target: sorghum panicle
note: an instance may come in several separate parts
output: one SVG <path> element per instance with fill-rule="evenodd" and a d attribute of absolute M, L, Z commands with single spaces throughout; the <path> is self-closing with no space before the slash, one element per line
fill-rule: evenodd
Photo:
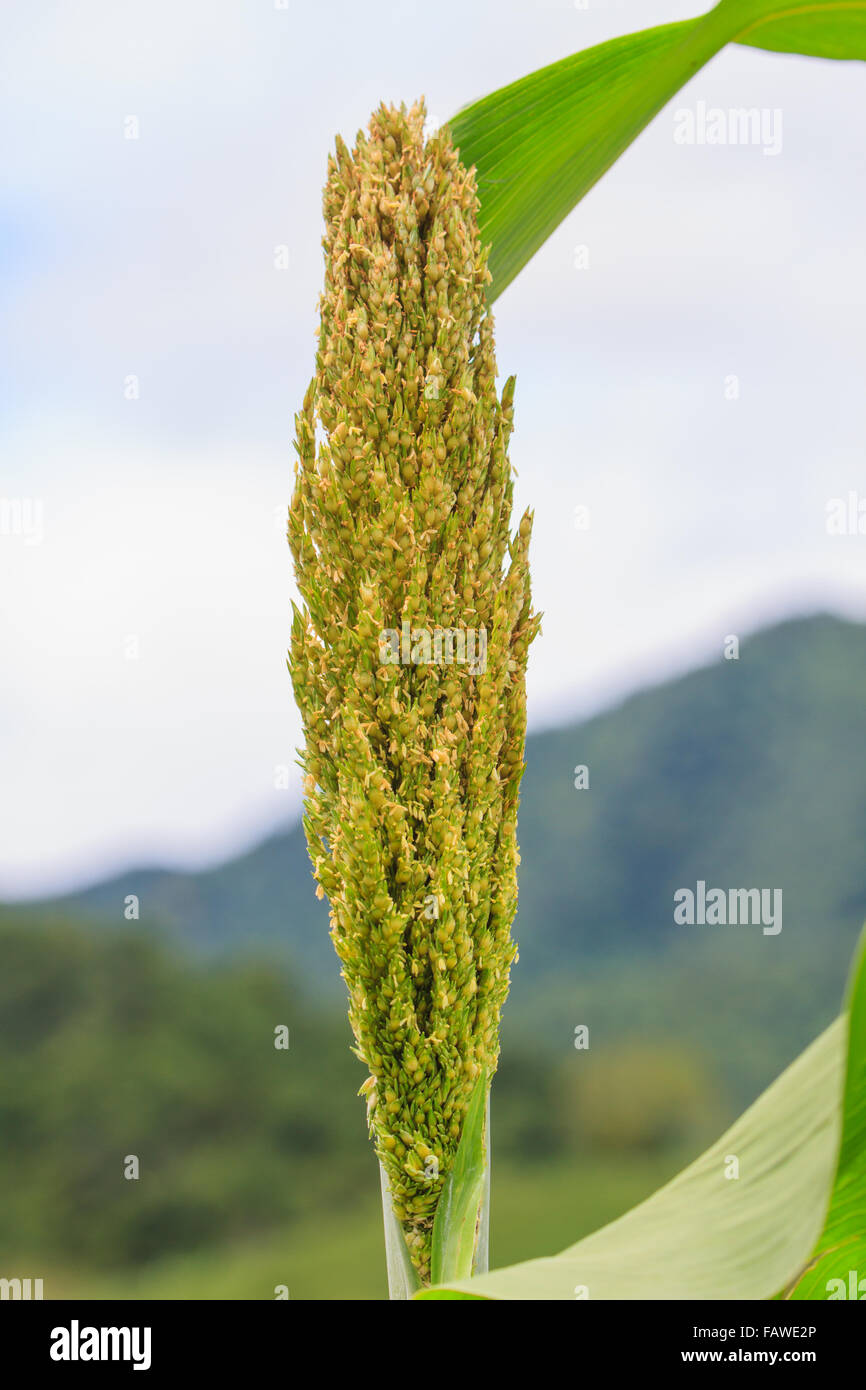
<path fill-rule="evenodd" d="M 329 898 L 333 938 L 348 988 L 356 1051 L 371 1075 L 365 1085 L 370 1126 L 414 1263 L 423 1279 L 429 1276 L 431 1230 L 436 1204 L 459 1139 L 464 1112 L 479 1069 L 496 1070 L 499 1017 L 516 948 L 511 936 L 517 893 L 516 819 L 524 750 L 526 658 L 540 619 L 532 613 L 527 559 L 532 517 L 527 513 L 511 537 L 512 474 L 507 451 L 512 422 L 513 378 L 497 397 L 492 317 L 486 309 L 487 255 L 480 243 L 474 173 L 463 168 L 446 129 L 424 141 L 424 106 L 379 108 L 351 153 L 338 138 L 324 193 L 326 270 L 316 371 L 296 423 L 298 461 L 288 531 L 303 608 L 294 608 L 289 665 L 304 727 L 305 829 L 320 894 Z M 487 644 L 483 671 L 443 660 L 404 664 L 383 652 L 382 633 L 410 630 L 484 632 Z"/>

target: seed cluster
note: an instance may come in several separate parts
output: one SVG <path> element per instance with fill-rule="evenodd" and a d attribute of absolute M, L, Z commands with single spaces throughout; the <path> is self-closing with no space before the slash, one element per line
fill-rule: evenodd
<path fill-rule="evenodd" d="M 512 472 L 507 451 L 512 424 L 513 377 L 497 397 L 492 316 L 486 311 L 487 253 L 480 244 L 474 171 L 464 169 L 445 129 L 424 142 L 424 106 L 379 108 L 351 153 L 338 138 L 324 194 L 326 268 L 316 372 L 296 421 L 298 457 L 288 531 L 303 607 L 294 607 L 289 666 L 304 728 L 305 830 L 320 896 L 328 895 L 333 939 L 347 985 L 357 1054 L 371 1073 L 364 1087 L 371 1131 L 414 1262 L 423 1280 L 429 1277 L 432 1220 L 478 1069 L 496 1070 L 500 1013 L 516 948 L 511 936 L 517 896 L 516 820 L 525 741 L 525 676 L 528 648 L 541 620 L 532 613 L 528 564 L 531 514 L 511 537 Z M 488 656 L 482 673 L 446 664 L 381 664 L 380 634 L 405 622 L 414 627 L 485 630 Z"/>

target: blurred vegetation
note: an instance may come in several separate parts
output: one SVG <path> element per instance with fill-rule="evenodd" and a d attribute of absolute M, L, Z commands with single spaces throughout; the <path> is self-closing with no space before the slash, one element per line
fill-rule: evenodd
<path fill-rule="evenodd" d="M 697 1057 L 671 1044 L 649 1044 L 633 1041 L 616 1044 L 596 1057 L 584 1068 L 571 1067 L 565 1072 L 561 1110 L 567 1136 L 574 1139 L 574 1147 L 585 1152 L 613 1151 L 660 1152 L 691 1142 L 696 1135 L 709 1134 L 726 1108 L 719 1098 L 711 1069 Z"/>
<path fill-rule="evenodd" d="M 174 1252 L 194 1250 L 297 1219 L 313 1205 L 334 1210 L 351 1203 L 359 1186 L 376 1178 L 363 1131 L 363 1108 L 354 1095 L 363 1073 L 348 1051 L 348 1030 L 336 1014 L 327 1019 L 309 1010 L 283 969 L 252 963 L 231 969 L 196 969 L 138 933 L 94 933 L 57 921 L 39 922 L 6 914 L 0 932 L 3 971 L 0 980 L 0 1182 L 7 1199 L 0 1205 L 0 1248 L 52 1253 L 97 1264 L 129 1264 Z M 281 1024 L 290 1028 L 290 1050 L 276 1050 L 273 1031 Z M 124 1178 L 125 1156 L 139 1157 L 140 1180 Z"/>
<path fill-rule="evenodd" d="M 0 912 L 0 1185 L 0 1263 L 55 1272 L 55 1288 L 108 1296 L 173 1296 L 154 1289 L 190 1287 L 186 1296 L 272 1297 L 271 1271 L 300 1296 L 377 1296 L 383 1276 L 376 1164 L 366 1136 L 363 1101 L 356 1094 L 365 1071 L 349 1051 L 348 1026 L 339 1007 L 312 1006 L 284 963 L 204 964 L 181 956 L 164 940 L 150 940 L 136 925 L 110 933 L 35 912 Z M 504 1260 L 557 1250 L 646 1194 L 704 1141 L 708 1116 L 692 1095 L 712 1089 L 709 1076 L 675 1050 L 644 1058 L 643 1107 L 638 1116 L 627 1070 L 641 1050 L 633 1043 L 630 1052 L 606 1059 L 569 1048 L 516 1050 L 505 1057 L 494 1087 L 493 1138 L 497 1240 Z M 289 1050 L 274 1048 L 276 1027 L 289 1027 Z M 140 1161 L 138 1180 L 123 1176 L 130 1154 Z M 622 1096 L 605 1121 L 617 1076 Z M 719 1128 L 730 1114 L 719 1106 L 711 1118 Z"/>

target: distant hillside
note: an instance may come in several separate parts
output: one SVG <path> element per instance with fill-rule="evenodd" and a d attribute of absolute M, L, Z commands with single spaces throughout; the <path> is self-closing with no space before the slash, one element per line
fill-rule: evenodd
<path fill-rule="evenodd" d="M 822 616 L 777 625 L 742 643 L 739 661 L 724 661 L 643 693 L 591 721 L 529 737 L 520 816 L 520 907 L 515 930 L 521 950 L 505 1024 L 568 1048 L 575 1024 L 586 1021 L 617 1035 L 678 1034 L 713 1054 L 737 1053 L 741 1063 L 726 1070 L 746 1088 L 781 1065 L 836 1011 L 849 954 L 866 913 L 866 627 Z M 60 905 L 81 915 L 122 923 L 124 895 L 139 894 L 143 922 L 162 923 L 200 952 L 286 951 L 316 989 L 333 997 L 343 988 L 327 932 L 327 908 L 317 901 L 302 832 L 296 827 L 217 869 L 199 874 L 131 870 Z M 764 936 L 759 926 L 721 927 L 677 926 L 673 917 L 673 893 L 702 879 L 709 887 L 782 889 L 784 917 L 780 935 Z M 574 789 L 574 768 L 582 763 L 589 768 L 589 789 Z M 752 1067 L 743 1060 L 750 1049 L 759 1053 Z"/>
<path fill-rule="evenodd" d="M 541 971 L 573 955 L 600 954 L 683 936 L 673 921 L 673 892 L 702 878 L 709 884 L 784 888 L 784 925 L 779 941 L 845 935 L 847 940 L 866 916 L 866 627 L 823 617 L 786 623 L 742 643 L 739 661 L 724 661 L 639 695 L 589 723 L 531 740 L 520 819 L 521 866 L 519 933 L 527 945 L 528 969 Z M 579 762 L 590 766 L 590 791 L 574 791 L 571 773 Z"/>

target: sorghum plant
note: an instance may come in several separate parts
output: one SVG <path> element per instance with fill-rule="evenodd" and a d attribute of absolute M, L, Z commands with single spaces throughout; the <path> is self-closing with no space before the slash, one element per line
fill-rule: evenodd
<path fill-rule="evenodd" d="M 487 253 L 479 238 L 474 174 L 463 167 L 446 129 L 425 140 L 423 103 L 409 110 L 380 107 L 352 152 L 338 139 L 324 194 L 326 272 L 315 374 L 296 422 L 298 462 L 288 530 L 302 606 L 294 608 L 289 666 L 304 728 L 305 830 L 319 890 L 330 900 L 332 935 L 347 985 L 357 1054 L 370 1071 L 365 1085 L 369 1124 L 413 1262 L 422 1280 L 429 1280 L 433 1218 L 476 1078 L 496 1070 L 500 1013 L 516 948 L 510 932 L 516 908 L 516 817 L 525 746 L 525 662 L 540 619 L 532 613 L 527 556 L 531 527 L 529 512 L 511 536 L 512 473 L 508 455 L 514 379 L 497 396 L 492 317 L 486 309 Z"/>

